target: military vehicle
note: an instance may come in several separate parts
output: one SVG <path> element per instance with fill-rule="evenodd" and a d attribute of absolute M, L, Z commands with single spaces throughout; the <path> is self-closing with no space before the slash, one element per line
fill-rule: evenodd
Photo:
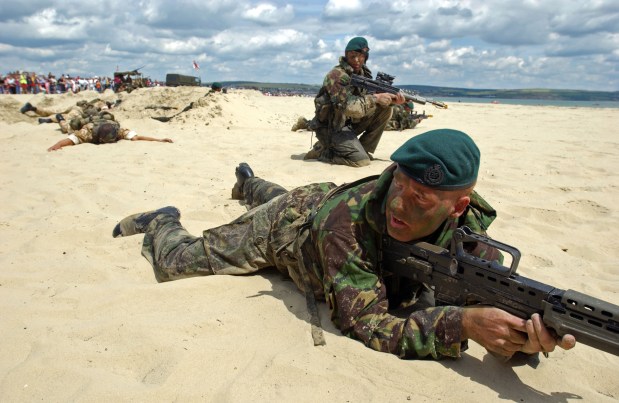
<path fill-rule="evenodd" d="M 166 86 L 172 87 L 181 86 L 201 86 L 201 80 L 199 77 L 183 75 L 179 74 L 166 74 Z"/>
<path fill-rule="evenodd" d="M 140 72 L 139 73 L 140 68 L 130 71 L 114 72 L 114 92 L 126 91 L 129 93 L 134 90 L 140 88 L 146 87 L 146 80 Z"/>

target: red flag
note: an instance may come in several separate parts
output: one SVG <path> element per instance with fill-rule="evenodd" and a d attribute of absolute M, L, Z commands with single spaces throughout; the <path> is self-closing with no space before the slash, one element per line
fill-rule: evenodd
<path fill-rule="evenodd" d="M 200 68 L 197 62 L 194 59 L 193 63 L 193 67 L 195 70 L 199 70 Z"/>

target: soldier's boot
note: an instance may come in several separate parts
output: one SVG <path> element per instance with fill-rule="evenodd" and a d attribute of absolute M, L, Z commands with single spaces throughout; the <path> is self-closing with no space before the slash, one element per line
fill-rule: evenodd
<path fill-rule="evenodd" d="M 21 113 L 23 114 L 30 111 L 36 111 L 36 107 L 35 107 L 31 104 L 28 101 L 20 110 Z"/>
<path fill-rule="evenodd" d="M 243 186 L 246 179 L 254 177 L 253 169 L 246 163 L 244 162 L 239 164 L 239 165 L 235 170 L 235 175 L 237 180 L 232 189 L 232 199 L 241 200 L 243 199 Z"/>
<path fill-rule="evenodd" d="M 320 142 L 316 142 L 310 151 L 307 152 L 303 158 L 304 160 L 317 159 L 319 158 L 323 150 L 322 144 Z"/>
<path fill-rule="evenodd" d="M 113 230 L 113 238 L 123 237 L 145 232 L 151 221 L 160 215 L 170 215 L 180 220 L 180 212 L 176 207 L 168 206 L 159 209 L 147 212 L 134 214 L 126 217 L 116 224 Z"/>
<path fill-rule="evenodd" d="M 66 119 L 61 115 L 63 114 L 56 114 L 55 116 L 58 122 L 64 121 Z"/>
<path fill-rule="evenodd" d="M 303 129 L 307 129 L 308 125 L 308 120 L 303 117 L 299 117 L 296 123 L 292 126 L 291 131 L 295 131 Z"/>
<path fill-rule="evenodd" d="M 39 118 L 38 121 L 39 124 L 47 123 L 51 123 L 53 122 L 51 118 Z"/>

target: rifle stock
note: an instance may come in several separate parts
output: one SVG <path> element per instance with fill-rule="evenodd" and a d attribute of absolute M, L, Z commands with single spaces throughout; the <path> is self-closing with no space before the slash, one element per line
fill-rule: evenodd
<path fill-rule="evenodd" d="M 516 270 L 520 259 L 520 252 L 513 247 L 472 232 L 468 227 L 462 227 L 455 231 L 450 250 L 426 243 L 409 244 L 400 242 L 386 236 L 383 240 L 383 267 L 386 271 L 427 284 L 434 290 L 437 305 L 462 306 L 480 304 L 497 307 L 523 319 L 529 319 L 534 312 L 540 314 L 545 325 L 561 336 L 572 333 L 578 342 L 615 355 L 619 355 L 619 306 L 573 290 L 563 290 L 517 274 Z M 508 267 L 497 261 L 490 261 L 470 255 L 465 251 L 464 242 L 482 242 L 510 255 L 512 264 Z"/>
<path fill-rule="evenodd" d="M 424 105 L 429 103 L 439 108 L 447 109 L 447 104 L 433 99 L 423 97 L 417 94 L 408 93 L 392 85 L 394 77 L 384 73 L 378 72 L 376 80 L 355 74 L 351 74 L 351 82 L 353 86 L 366 89 L 369 93 L 388 93 L 395 94 L 402 92 L 406 100 L 409 101 Z"/>

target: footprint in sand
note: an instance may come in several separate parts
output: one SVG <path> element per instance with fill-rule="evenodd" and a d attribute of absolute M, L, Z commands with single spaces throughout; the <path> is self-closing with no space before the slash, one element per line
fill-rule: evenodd
<path fill-rule="evenodd" d="M 552 261 L 552 260 L 535 255 L 529 255 L 526 257 L 528 262 L 527 265 L 531 267 L 553 267 L 554 265 Z"/>
<path fill-rule="evenodd" d="M 594 201 L 580 199 L 582 200 L 576 200 L 568 201 L 567 203 L 571 210 L 579 215 L 582 214 L 590 217 L 591 215 L 598 216 L 602 216 L 607 215 L 611 212 L 609 209 L 599 204 Z"/>

